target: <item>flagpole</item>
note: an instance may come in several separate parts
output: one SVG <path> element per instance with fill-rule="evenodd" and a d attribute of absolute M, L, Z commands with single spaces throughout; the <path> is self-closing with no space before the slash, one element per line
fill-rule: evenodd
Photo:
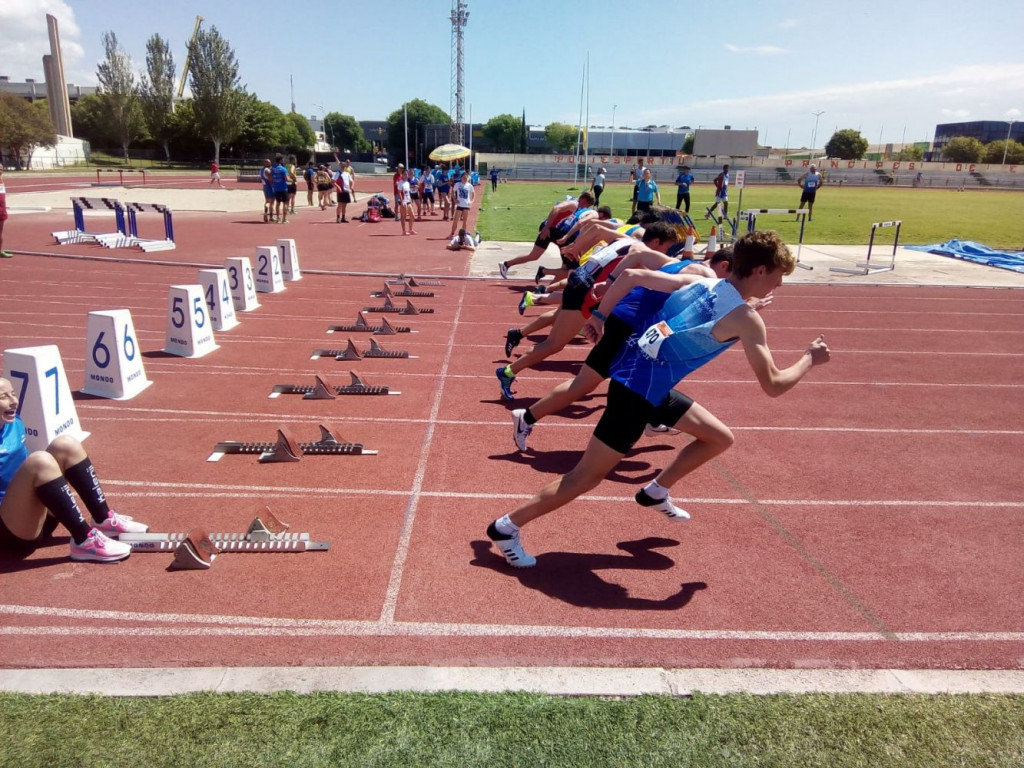
<path fill-rule="evenodd" d="M 403 165 L 409 162 L 408 141 L 408 129 L 407 108 L 407 104 L 403 104 L 404 131 L 405 151 L 405 156 L 403 160 Z"/>
<path fill-rule="evenodd" d="M 584 161 L 583 166 L 586 172 L 589 154 L 589 99 L 590 93 L 589 70 L 589 50 L 587 54 L 586 101 L 586 118 L 584 122 Z M 587 180 L 585 177 L 584 184 Z"/>
<path fill-rule="evenodd" d="M 573 187 L 577 187 L 579 166 L 578 159 L 580 152 L 582 141 L 583 102 L 585 82 L 586 80 L 586 64 L 585 64 L 583 76 L 581 79 L 581 86 L 580 109 L 578 125 L 578 132 L 574 158 L 574 178 Z"/>

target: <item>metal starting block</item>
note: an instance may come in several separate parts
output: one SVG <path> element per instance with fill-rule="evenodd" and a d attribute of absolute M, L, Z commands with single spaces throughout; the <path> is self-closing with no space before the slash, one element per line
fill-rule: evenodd
<path fill-rule="evenodd" d="M 339 395 L 400 395 L 400 391 L 390 391 L 389 386 L 374 386 L 368 385 L 354 372 L 350 372 L 351 378 L 351 384 L 344 386 L 332 386 L 326 383 L 320 375 L 315 375 L 315 385 L 299 385 L 281 384 L 275 385 L 268 398 L 276 398 L 283 394 L 302 394 L 304 399 L 334 399 Z"/>
<path fill-rule="evenodd" d="M 245 533 L 209 533 L 199 527 L 184 533 L 151 533 L 121 534 L 119 540 L 130 545 L 133 552 L 174 552 L 174 557 L 169 570 L 202 570 L 209 569 L 217 555 L 226 552 L 284 552 L 327 551 L 330 544 L 326 541 L 311 541 L 309 533 L 293 533 L 286 530 L 291 527 L 277 519 L 269 508 L 265 508 L 254 519 Z"/>
<path fill-rule="evenodd" d="M 386 297 L 392 298 L 397 297 L 430 298 L 435 298 L 435 293 L 431 291 L 416 291 L 407 283 L 395 283 L 396 286 L 401 286 L 400 290 L 391 290 L 391 283 L 386 283 L 381 291 L 372 292 L 370 295 L 375 298 Z"/>
<path fill-rule="evenodd" d="M 418 309 L 409 301 L 406 302 L 406 306 L 403 308 L 394 305 L 388 297 L 385 297 L 384 305 L 380 307 L 365 307 L 360 311 L 364 312 L 387 313 L 395 313 L 405 315 L 432 314 L 435 310 L 432 308 L 426 308 Z"/>
<path fill-rule="evenodd" d="M 417 359 L 417 356 L 411 356 L 408 351 L 391 351 L 383 349 L 376 340 L 372 338 L 370 340 L 370 348 L 362 353 L 364 358 L 383 358 L 406 359 Z"/>
<path fill-rule="evenodd" d="M 382 318 L 381 325 L 377 326 L 368 324 L 360 312 L 354 325 L 329 325 L 327 332 L 328 334 L 340 331 L 347 332 L 370 332 L 376 335 L 394 335 L 400 333 L 408 333 L 412 332 L 411 328 L 406 326 L 392 326 L 386 318 Z"/>
<path fill-rule="evenodd" d="M 311 355 L 311 359 L 315 360 L 321 357 L 333 357 L 339 361 L 353 361 L 360 360 L 361 356 L 350 338 L 345 349 L 315 349 Z"/>
<path fill-rule="evenodd" d="M 276 442 L 250 443 L 235 441 L 224 441 L 217 443 L 207 462 L 219 461 L 225 454 L 235 454 L 258 455 L 260 463 L 298 462 L 303 455 L 376 455 L 378 451 L 365 449 L 362 443 L 343 442 L 336 437 L 337 431 L 320 423 L 321 438 L 313 442 L 298 442 L 287 428 L 278 428 Z"/>
<path fill-rule="evenodd" d="M 402 273 L 398 278 L 386 280 L 386 283 L 396 285 L 405 284 L 411 287 L 443 287 L 444 284 L 440 280 L 422 279 L 417 280 L 415 277 L 407 277 Z"/>

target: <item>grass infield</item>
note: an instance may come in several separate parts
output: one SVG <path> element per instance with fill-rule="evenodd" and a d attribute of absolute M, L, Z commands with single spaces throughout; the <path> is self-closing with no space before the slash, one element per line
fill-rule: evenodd
<path fill-rule="evenodd" d="M 902 220 L 901 245 L 941 243 L 952 238 L 976 241 L 997 249 L 1024 250 L 1024 192 L 977 190 L 962 193 L 951 190 L 875 187 L 831 187 L 826 185 L 818 192 L 813 221 L 806 224 L 804 242 L 818 244 L 867 245 L 873 222 Z M 477 189 L 483 196 L 478 226 L 485 239 L 503 241 L 534 241 L 539 223 L 546 217 L 552 205 L 570 194 L 578 194 L 583 187 L 569 189 L 565 183 L 516 182 L 501 184 L 493 194 L 488 183 Z M 730 189 L 730 216 L 745 208 L 798 208 L 801 190 L 794 186 L 755 186 L 744 188 L 740 205 L 740 190 Z M 703 238 L 710 232 L 710 222 L 704 220 L 705 208 L 713 201 L 710 184 L 694 187 L 690 212 Z M 600 203 L 609 205 L 617 218 L 629 217 L 631 186 L 617 184 L 607 186 Z M 759 216 L 758 229 L 775 229 L 789 243 L 796 243 L 800 226 L 790 216 Z M 665 184 L 660 186 L 663 205 L 675 205 L 675 185 Z M 894 229 L 882 229 L 876 236 L 876 246 L 891 246 Z"/>
<path fill-rule="evenodd" d="M 262 766 L 529 766 L 644 767 L 788 766 L 840 768 L 847 766 L 1007 766 L 1024 765 L 1024 696 L 961 695 L 860 695 L 643 697 L 624 699 L 555 697 L 530 694 L 282 694 L 202 694 L 148 698 L 0 694 L 0 766 L 23 768 L 62 766 L 207 766 L 252 768 Z"/>

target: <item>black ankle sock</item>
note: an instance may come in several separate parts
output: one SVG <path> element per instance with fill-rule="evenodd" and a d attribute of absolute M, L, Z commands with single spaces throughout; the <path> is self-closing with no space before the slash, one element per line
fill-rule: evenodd
<path fill-rule="evenodd" d="M 37 496 L 56 519 L 69 530 L 74 541 L 79 544 L 86 539 L 92 527 L 85 520 L 74 499 L 69 485 L 63 477 L 59 477 L 35 488 L 35 492 Z"/>
<path fill-rule="evenodd" d="M 527 407 L 523 418 L 527 425 L 534 425 L 537 421 L 536 417 L 533 415 L 531 410 Z"/>
<path fill-rule="evenodd" d="M 79 463 L 67 469 L 64 474 L 68 481 L 81 498 L 93 519 L 97 523 L 103 522 L 109 515 L 110 510 L 90 458 L 86 458 Z"/>

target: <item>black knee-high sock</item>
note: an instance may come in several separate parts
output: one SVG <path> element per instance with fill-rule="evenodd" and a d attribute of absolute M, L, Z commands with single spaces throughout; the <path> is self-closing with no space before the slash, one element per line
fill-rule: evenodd
<path fill-rule="evenodd" d="M 64 478 L 60 477 L 46 483 L 35 488 L 36 495 L 59 522 L 68 529 L 76 543 L 81 543 L 88 537 L 91 527 L 84 518 L 72 494 L 70 487 Z"/>
<path fill-rule="evenodd" d="M 524 415 L 524 420 L 527 424 L 531 426 L 537 422 L 537 419 L 528 407 Z"/>
<path fill-rule="evenodd" d="M 96 523 L 100 523 L 108 518 L 110 510 L 91 460 L 87 458 L 79 463 L 67 469 L 64 474 L 68 481 L 78 494 Z"/>

